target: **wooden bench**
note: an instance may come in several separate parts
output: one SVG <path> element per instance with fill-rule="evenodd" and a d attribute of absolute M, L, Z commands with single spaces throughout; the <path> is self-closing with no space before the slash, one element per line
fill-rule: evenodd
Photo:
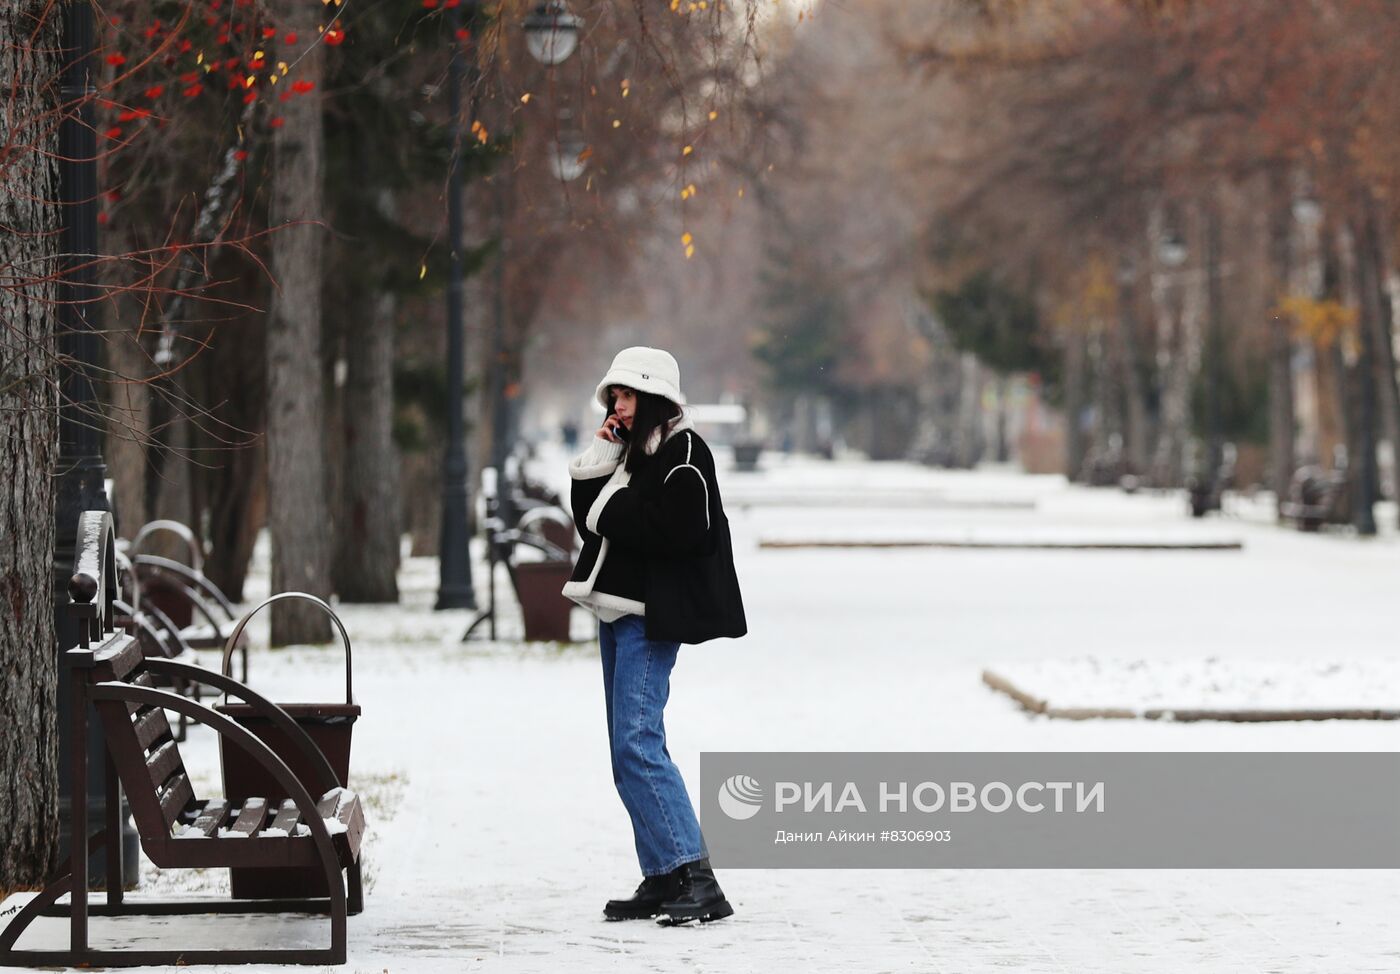
<path fill-rule="evenodd" d="M 118 547 L 115 555 L 119 582 L 118 586 L 119 598 L 113 601 L 115 626 L 136 637 L 146 657 L 167 658 L 198 665 L 199 661 L 194 651 L 184 639 L 180 628 L 154 604 L 142 601 L 140 581 L 131 562 Z M 156 685 L 167 687 L 198 702 L 202 697 L 200 684 L 180 677 L 162 679 Z M 175 735 L 176 742 L 186 741 L 189 718 L 180 714 Z"/>
<path fill-rule="evenodd" d="M 71 676 L 71 865 L 17 914 L 0 935 L 0 966 L 141 966 L 212 963 L 340 964 L 346 961 L 346 917 L 363 909 L 359 851 L 365 825 L 360 800 L 344 786 L 306 733 L 279 707 L 230 677 L 174 660 L 145 656 L 137 637 L 114 629 L 116 582 L 111 516 L 105 512 L 85 512 L 80 519 L 78 563 L 70 587 L 80 644 L 62 655 Z M 89 947 L 89 915 L 112 916 L 265 912 L 301 912 L 329 914 L 330 945 L 325 948 L 102 950 Z M 322 868 L 329 896 L 319 899 L 126 901 L 122 888 L 122 854 L 120 836 L 119 784 L 125 791 L 145 855 L 160 868 Z M 246 751 L 290 797 L 278 803 L 247 796 L 236 807 L 223 799 L 197 798 L 166 716 L 167 711 L 194 718 Z M 216 710 L 156 685 L 160 679 L 195 681 L 240 699 L 276 725 L 295 745 L 318 778 L 311 791 L 260 738 Z M 88 702 L 92 703 L 105 735 L 106 823 L 92 834 L 87 821 Z M 20 934 L 40 915 L 69 917 L 70 942 L 68 950 L 15 950 Z M 89 903 L 89 855 L 107 848 L 106 897 L 103 903 Z M 72 894 L 69 907 L 54 906 L 64 894 Z"/>
<path fill-rule="evenodd" d="M 1351 500 L 1346 468 L 1340 464 L 1329 471 L 1317 465 L 1308 465 L 1298 469 L 1293 476 L 1287 501 L 1279 505 L 1279 515 L 1281 519 L 1294 521 L 1301 531 L 1315 532 L 1325 525 L 1349 524 L 1351 520 Z"/>
<path fill-rule="evenodd" d="M 145 524 L 129 543 L 119 540 L 119 548 L 124 544 L 139 576 L 146 582 L 148 601 L 161 609 L 181 627 L 184 640 L 196 649 L 221 648 L 236 620 L 236 611 L 226 594 L 203 573 L 205 554 L 201 541 L 187 525 L 171 519 L 160 519 Z M 143 550 L 153 537 L 171 534 L 185 546 L 189 564 Z M 247 645 L 240 645 L 243 682 L 247 683 Z M 196 614 L 203 622 L 196 622 Z"/>
<path fill-rule="evenodd" d="M 137 553 L 130 557 L 146 603 L 160 610 L 178 626 L 182 640 L 194 649 L 221 649 L 236 625 L 238 617 L 235 607 L 221 589 L 199 571 L 174 560 L 160 556 Z M 248 677 L 247 636 L 241 636 L 239 645 L 242 681 L 246 682 Z"/>

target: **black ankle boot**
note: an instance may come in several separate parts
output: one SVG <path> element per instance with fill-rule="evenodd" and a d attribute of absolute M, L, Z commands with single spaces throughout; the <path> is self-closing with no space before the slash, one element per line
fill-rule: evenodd
<path fill-rule="evenodd" d="M 707 858 L 681 865 L 678 869 L 677 893 L 674 898 L 663 901 L 660 906 L 660 912 L 664 915 L 659 922 L 669 925 L 681 924 L 694 919 L 704 923 L 733 915 L 734 910 L 725 898 Z"/>
<path fill-rule="evenodd" d="M 679 868 L 666 874 L 645 877 L 632 898 L 608 900 L 604 910 L 605 918 L 609 920 L 645 919 L 658 915 L 662 902 L 674 897 L 678 891 Z"/>

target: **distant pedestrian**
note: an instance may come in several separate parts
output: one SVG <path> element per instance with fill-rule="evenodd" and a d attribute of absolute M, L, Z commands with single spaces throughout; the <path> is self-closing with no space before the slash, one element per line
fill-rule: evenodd
<path fill-rule="evenodd" d="M 563 594 L 597 614 L 613 779 L 630 817 L 643 880 L 632 898 L 608 901 L 603 912 L 609 920 L 661 917 L 663 923 L 716 920 L 733 914 L 709 864 L 709 853 L 681 775 L 667 751 L 663 714 L 680 645 L 746 634 L 746 622 L 711 450 L 696 432 L 682 405 L 678 363 L 660 348 L 632 347 L 619 352 L 595 393 L 608 414 L 588 449 L 570 462 L 573 511 L 584 544 Z"/>

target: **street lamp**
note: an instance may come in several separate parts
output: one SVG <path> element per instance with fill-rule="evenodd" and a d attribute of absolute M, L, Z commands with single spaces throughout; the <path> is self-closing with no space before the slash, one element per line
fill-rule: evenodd
<path fill-rule="evenodd" d="M 1173 269 L 1181 267 L 1186 261 L 1188 254 L 1188 249 L 1180 234 L 1173 230 L 1165 233 L 1158 240 L 1156 250 L 1159 261 L 1168 268 Z"/>
<path fill-rule="evenodd" d="M 559 137 L 551 143 L 550 165 L 555 178 L 565 182 L 573 181 L 581 176 L 587 169 L 586 153 L 588 146 L 581 134 L 574 130 L 568 130 L 560 133 Z"/>
<path fill-rule="evenodd" d="M 523 19 L 522 24 L 530 52 L 539 62 L 547 66 L 555 66 L 567 60 L 577 46 L 582 20 L 571 12 L 563 0 L 549 0 L 537 5 L 532 12 Z"/>
<path fill-rule="evenodd" d="M 473 532 L 469 518 L 468 472 L 463 411 L 464 363 L 463 288 L 462 149 L 468 143 L 463 129 L 462 96 L 465 68 L 460 37 L 465 23 L 460 5 L 450 11 L 453 45 L 448 74 L 448 110 L 457 128 L 447 189 L 449 272 L 446 292 L 447 334 L 447 439 L 444 456 L 439 545 L 439 587 L 435 609 L 476 608 L 468 542 Z"/>
<path fill-rule="evenodd" d="M 442 512 L 439 547 L 440 584 L 435 608 L 477 608 L 467 542 L 473 533 L 470 521 L 468 477 L 463 410 L 464 365 L 463 286 L 463 225 L 461 148 L 469 143 L 462 129 L 462 91 L 467 69 L 460 42 L 454 44 L 448 75 L 449 111 L 458 127 L 448 187 L 448 220 L 449 276 L 446 295 L 448 332 L 448 367 L 447 371 L 448 427 L 443 472 Z M 521 22 L 531 54 L 547 67 L 560 64 L 575 51 L 582 22 L 561 0 L 541 3 Z M 496 295 L 492 358 L 492 400 L 495 405 L 493 448 L 498 472 L 504 461 L 505 384 L 502 357 L 504 346 L 504 295 Z M 450 25 L 454 39 L 464 33 L 463 3 L 450 8 Z M 507 499 L 508 485 L 501 485 L 502 497 Z M 474 1 L 470 5 L 473 16 L 478 6 Z"/>
<path fill-rule="evenodd" d="M 1316 227 L 1321 223 L 1323 215 L 1322 205 L 1318 200 L 1309 195 L 1295 199 L 1292 205 L 1292 212 L 1295 220 L 1304 227 L 1310 229 Z"/>

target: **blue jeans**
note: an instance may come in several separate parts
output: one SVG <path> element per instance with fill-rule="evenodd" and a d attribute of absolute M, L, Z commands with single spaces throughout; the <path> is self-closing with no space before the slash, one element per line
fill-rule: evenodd
<path fill-rule="evenodd" d="M 611 623 L 600 622 L 599 636 L 613 777 L 619 795 L 631 819 L 638 858 L 644 876 L 664 875 L 682 864 L 708 857 L 708 852 L 682 778 L 666 747 L 663 711 L 669 695 L 669 678 L 681 644 L 649 640 L 645 634 L 645 618 L 631 613 Z"/>

